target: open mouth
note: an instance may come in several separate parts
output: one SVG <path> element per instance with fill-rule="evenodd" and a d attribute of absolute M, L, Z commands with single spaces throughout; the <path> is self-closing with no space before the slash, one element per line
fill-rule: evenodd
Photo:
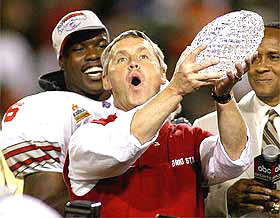
<path fill-rule="evenodd" d="M 141 84 L 141 79 L 139 77 L 135 76 L 133 76 L 131 82 L 132 85 L 136 87 Z"/>

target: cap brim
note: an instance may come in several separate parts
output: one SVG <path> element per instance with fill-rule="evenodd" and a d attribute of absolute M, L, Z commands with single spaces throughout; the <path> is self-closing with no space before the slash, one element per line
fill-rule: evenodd
<path fill-rule="evenodd" d="M 106 27 L 104 26 L 105 27 L 97 26 L 88 26 L 86 27 L 80 28 L 72 32 L 63 39 L 65 40 L 63 40 L 61 45 L 59 54 L 57 54 L 57 59 L 58 61 L 60 57 L 64 48 L 64 46 L 70 36 L 74 33 L 84 30 L 105 30 L 108 38 L 108 41 L 110 41 L 110 36 L 108 31 Z"/>

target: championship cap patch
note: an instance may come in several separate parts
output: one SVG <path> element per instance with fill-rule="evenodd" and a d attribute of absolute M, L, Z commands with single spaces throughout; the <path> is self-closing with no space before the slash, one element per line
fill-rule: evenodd
<path fill-rule="evenodd" d="M 78 12 L 69 15 L 63 19 L 58 23 L 57 30 L 59 35 L 60 35 L 64 32 L 62 31 L 71 31 L 78 27 L 84 19 L 84 22 L 87 18 L 87 17 L 84 13 L 80 12 Z"/>

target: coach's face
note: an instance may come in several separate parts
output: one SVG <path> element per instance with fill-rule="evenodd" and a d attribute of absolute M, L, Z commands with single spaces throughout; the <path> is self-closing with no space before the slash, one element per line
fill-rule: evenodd
<path fill-rule="evenodd" d="M 254 91 L 255 91 L 257 96 L 264 102 L 272 106 L 274 106 L 280 103 L 280 30 L 276 28 L 266 28 L 264 37 L 261 44 L 258 49 L 258 57 L 252 65 L 248 74 L 248 78 L 251 86 Z"/>
<path fill-rule="evenodd" d="M 107 75 L 104 76 L 104 88 L 107 90 L 111 90 L 114 97 L 114 102 L 115 106 L 125 111 L 127 111 L 135 107 L 144 103 L 153 96 L 160 91 L 160 85 L 165 82 L 165 74 L 161 67 L 152 47 L 148 42 L 141 38 L 128 37 L 120 40 L 113 46 L 110 53 Z"/>
<path fill-rule="evenodd" d="M 85 93 L 94 95 L 102 93 L 104 90 L 102 84 L 102 67 L 100 59 L 102 53 L 105 48 L 108 44 L 108 40 L 105 31 L 92 32 L 89 35 L 88 32 L 82 32 L 82 30 L 80 34 L 75 36 L 75 39 L 71 39 L 72 43 L 66 48 L 64 53 L 60 59 L 60 67 L 64 70 L 65 80 L 66 86 L 68 90 L 84 95 Z"/>

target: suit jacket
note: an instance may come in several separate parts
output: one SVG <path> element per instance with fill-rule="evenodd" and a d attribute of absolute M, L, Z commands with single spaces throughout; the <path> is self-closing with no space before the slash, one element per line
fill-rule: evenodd
<path fill-rule="evenodd" d="M 228 217 L 227 208 L 227 189 L 234 183 L 242 178 L 254 178 L 254 164 L 252 163 L 248 169 L 242 174 L 238 177 L 223 183 L 215 185 L 210 187 L 208 196 L 206 202 L 205 209 L 205 213 L 206 217 Z M 241 112 L 245 120 L 250 132 L 254 145 L 252 148 L 252 153 L 253 157 L 261 154 L 261 142 L 257 138 L 256 121 L 254 109 L 254 102 L 255 94 L 253 90 L 246 95 L 242 98 L 238 105 Z M 210 132 L 214 134 L 218 134 L 217 114 L 216 111 L 206 115 L 196 120 L 193 125 L 201 128 Z"/>

